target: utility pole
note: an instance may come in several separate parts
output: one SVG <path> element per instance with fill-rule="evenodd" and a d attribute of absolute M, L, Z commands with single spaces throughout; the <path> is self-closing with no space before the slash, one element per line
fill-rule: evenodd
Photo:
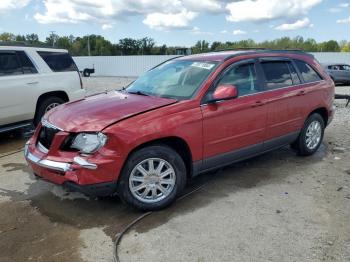
<path fill-rule="evenodd" d="M 88 37 L 88 41 L 87 45 L 88 51 L 88 56 L 91 56 L 90 49 L 90 35 L 86 36 Z"/>
<path fill-rule="evenodd" d="M 50 31 L 51 33 L 52 43 L 52 47 L 54 47 L 55 43 L 55 38 L 54 37 L 55 35 L 55 31 Z"/>

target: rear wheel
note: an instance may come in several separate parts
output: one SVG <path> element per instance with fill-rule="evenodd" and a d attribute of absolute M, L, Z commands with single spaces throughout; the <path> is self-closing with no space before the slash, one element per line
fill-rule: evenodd
<path fill-rule="evenodd" d="M 118 185 L 118 194 L 123 201 L 132 206 L 138 209 L 145 210 L 157 210 L 165 207 L 171 204 L 181 192 L 184 188 L 186 183 L 186 168 L 182 159 L 178 153 L 169 147 L 164 145 L 156 145 L 143 148 L 131 155 L 124 166 Z"/>
<path fill-rule="evenodd" d="M 37 108 L 37 110 L 34 121 L 34 125 L 37 126 L 41 120 L 41 119 L 45 114 L 46 113 L 52 109 L 66 102 L 62 99 L 62 98 L 54 96 L 50 97 L 48 97 L 41 101 Z"/>
<path fill-rule="evenodd" d="M 325 124 L 322 116 L 317 113 L 314 113 L 306 120 L 303 128 L 298 138 L 291 146 L 298 151 L 298 155 L 306 156 L 314 154 L 318 149 L 322 142 L 324 134 Z"/>

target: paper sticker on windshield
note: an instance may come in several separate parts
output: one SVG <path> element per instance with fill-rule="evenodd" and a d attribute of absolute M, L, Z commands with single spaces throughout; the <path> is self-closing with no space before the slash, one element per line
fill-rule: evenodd
<path fill-rule="evenodd" d="M 191 65 L 191 66 L 196 67 L 198 67 L 204 69 L 209 70 L 213 68 L 215 64 L 213 64 L 202 62 L 193 62 Z"/>

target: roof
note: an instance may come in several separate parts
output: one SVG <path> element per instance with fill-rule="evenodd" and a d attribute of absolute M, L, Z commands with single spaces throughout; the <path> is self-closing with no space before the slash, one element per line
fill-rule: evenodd
<path fill-rule="evenodd" d="M 193 55 L 185 56 L 178 59 L 185 60 L 190 60 L 211 61 L 215 61 L 219 62 L 224 61 L 233 57 L 244 55 L 253 54 L 262 54 L 266 55 L 271 54 L 294 54 L 311 56 L 313 57 L 314 56 L 310 54 L 299 50 L 282 50 L 260 49 L 241 49 L 243 50 L 237 49 L 239 50 L 230 50 L 213 52 L 197 54 Z"/>
<path fill-rule="evenodd" d="M 6 46 L 2 46 L 0 41 L 0 51 L 20 51 L 28 50 L 41 51 L 58 52 L 68 52 L 67 50 L 63 49 L 59 49 L 49 48 L 41 47 L 23 46 L 9 46 L 11 45 Z"/>
<path fill-rule="evenodd" d="M 333 66 L 346 65 L 350 65 L 346 63 L 321 63 L 322 66 Z"/>

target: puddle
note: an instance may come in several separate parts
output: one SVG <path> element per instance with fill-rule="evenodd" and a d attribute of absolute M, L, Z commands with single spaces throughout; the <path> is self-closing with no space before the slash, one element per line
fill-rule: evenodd
<path fill-rule="evenodd" d="M 22 202 L 8 202 L 0 204 L 0 247 L 1 261 L 81 261 L 78 247 L 82 244 L 79 238 L 79 231 L 73 227 L 60 224 L 52 224 L 47 217 L 43 216 L 30 206 L 28 202 L 24 201 Z"/>
<path fill-rule="evenodd" d="M 25 142 L 29 139 L 25 138 L 22 130 L 17 130 L 13 131 L 4 133 L 0 133 L 0 158 L 2 156 L 1 155 L 5 155 L 14 151 L 19 150 L 24 147 Z"/>

